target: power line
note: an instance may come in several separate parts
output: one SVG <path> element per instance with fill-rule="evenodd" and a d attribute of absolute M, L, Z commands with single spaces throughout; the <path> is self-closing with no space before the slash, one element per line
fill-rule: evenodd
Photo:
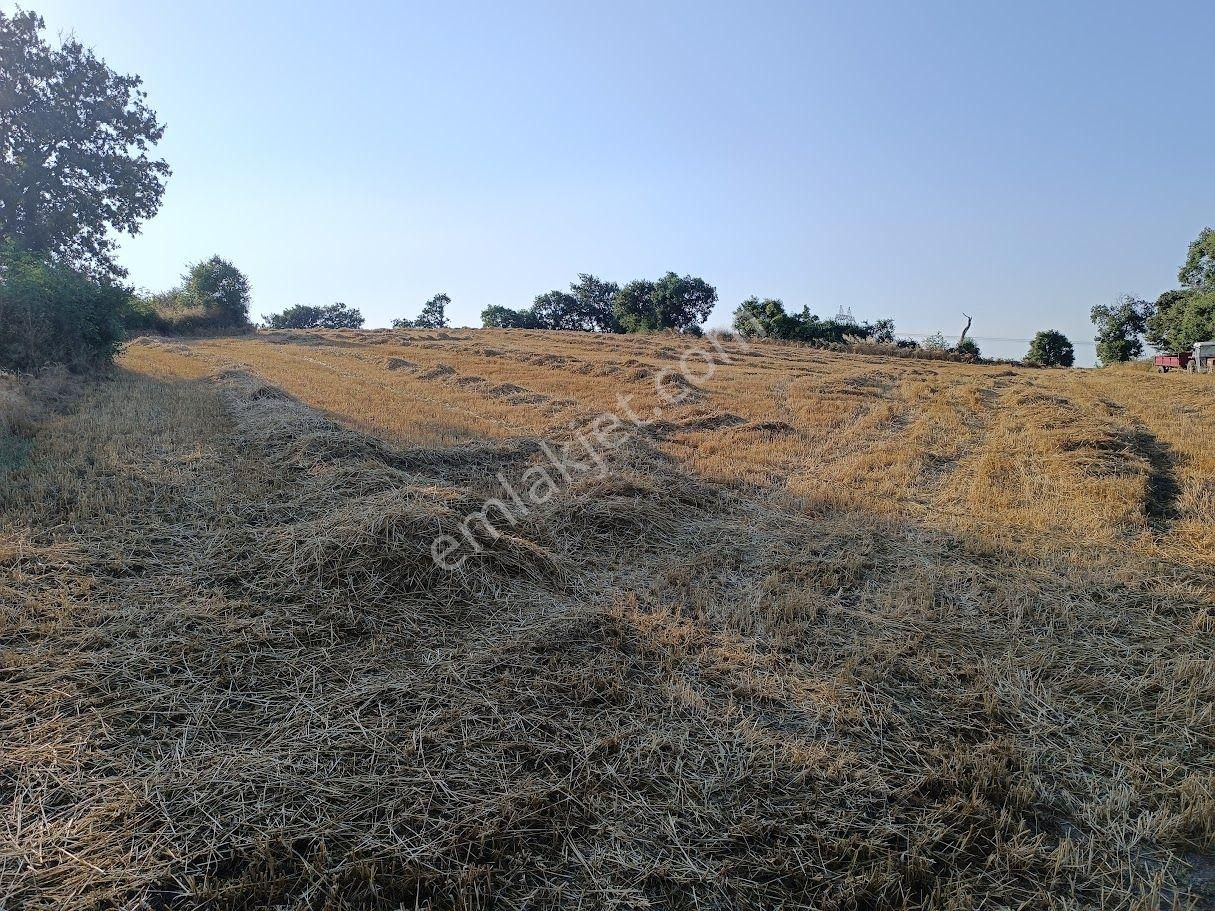
<path fill-rule="evenodd" d="M 998 337 L 986 337 L 968 334 L 967 337 L 978 341 L 1029 344 L 1033 341 L 1029 339 Z M 934 337 L 939 334 L 943 339 L 959 339 L 961 336 L 939 333 L 930 333 L 897 331 L 896 335 L 909 337 L 922 338 Z M 1096 342 L 1085 340 L 1077 340 L 1072 342 L 1073 345 L 1081 345 L 1094 346 Z"/>

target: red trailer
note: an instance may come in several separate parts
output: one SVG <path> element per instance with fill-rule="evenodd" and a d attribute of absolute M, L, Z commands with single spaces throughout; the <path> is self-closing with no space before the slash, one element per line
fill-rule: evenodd
<path fill-rule="evenodd" d="M 1193 359 L 1193 352 L 1185 352 L 1177 354 L 1159 354 L 1154 357 L 1154 362 L 1159 372 L 1167 372 L 1172 369 L 1185 369 L 1189 368 Z"/>

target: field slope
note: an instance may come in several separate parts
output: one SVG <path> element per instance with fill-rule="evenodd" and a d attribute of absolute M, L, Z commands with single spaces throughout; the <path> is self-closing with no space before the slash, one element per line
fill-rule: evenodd
<path fill-rule="evenodd" d="M 1215 532 L 1215 387 L 1209 378 L 1122 371 L 1036 371 L 836 353 L 767 344 L 544 331 L 283 332 L 205 341 L 137 339 L 105 381 L 0 388 L 0 777 L 0 907 L 57 908 L 1104 908 L 1211 907 L 1215 899 Z M 516 509 L 510 522 L 468 524 L 489 499 Z M 436 539 L 456 542 L 454 570 L 431 559 Z M 526 498 L 542 468 L 554 483 L 544 500 Z"/>

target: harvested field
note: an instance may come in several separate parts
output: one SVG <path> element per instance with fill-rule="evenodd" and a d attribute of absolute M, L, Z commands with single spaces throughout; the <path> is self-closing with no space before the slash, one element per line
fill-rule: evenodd
<path fill-rule="evenodd" d="M 1215 453 L 1215 389 L 1209 377 L 1131 371 L 1036 371 L 679 338 L 453 329 L 265 333 L 245 338 L 132 342 L 113 377 L 87 384 L 62 378 L 0 388 L 0 761 L 5 803 L 0 839 L 0 907 L 31 909 L 158 908 L 1198 908 L 1215 906 Z M 555 451 L 577 451 L 589 425 L 626 409 L 637 417 L 516 520 L 465 538 L 466 517 L 527 487 Z M 431 543 L 444 534 L 464 544 L 458 568 L 436 566 Z"/>

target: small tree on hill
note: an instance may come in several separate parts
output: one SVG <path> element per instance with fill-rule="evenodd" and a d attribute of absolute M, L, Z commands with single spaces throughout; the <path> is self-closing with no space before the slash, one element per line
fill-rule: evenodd
<path fill-rule="evenodd" d="M 211 324 L 218 328 L 236 328 L 243 329 L 249 327 L 250 286 L 247 277 L 229 261 L 215 255 L 209 259 L 192 265 L 183 277 L 183 285 L 178 295 L 180 306 L 200 308 Z"/>
<path fill-rule="evenodd" d="M 445 293 L 439 292 L 424 304 L 421 312 L 416 319 L 410 320 L 406 318 L 392 320 L 392 327 L 398 329 L 412 328 L 427 329 L 447 328 L 450 324 L 445 313 L 446 308 L 451 302 L 451 298 Z"/>
<path fill-rule="evenodd" d="M 1146 321 L 1152 309 L 1150 304 L 1127 295 L 1122 295 L 1111 305 L 1096 305 L 1091 310 L 1091 318 L 1097 329 L 1096 342 L 1097 356 L 1103 364 L 1127 361 L 1140 356 L 1143 352 L 1143 342 L 1141 337 L 1146 328 Z"/>
<path fill-rule="evenodd" d="M 895 321 L 891 318 L 884 318 L 875 321 L 871 326 L 871 337 L 874 342 L 881 344 L 894 344 Z"/>
<path fill-rule="evenodd" d="M 1036 333 L 1031 341 L 1029 349 L 1024 359 L 1025 363 L 1043 367 L 1071 367 L 1074 363 L 1074 347 L 1068 338 L 1062 333 L 1056 330 L 1043 330 Z"/>
<path fill-rule="evenodd" d="M 782 301 L 778 299 L 761 299 L 753 295 L 742 302 L 733 314 L 733 329 L 744 338 L 759 337 L 778 339 L 792 339 L 796 333 L 797 318 L 791 316 L 786 312 Z"/>

